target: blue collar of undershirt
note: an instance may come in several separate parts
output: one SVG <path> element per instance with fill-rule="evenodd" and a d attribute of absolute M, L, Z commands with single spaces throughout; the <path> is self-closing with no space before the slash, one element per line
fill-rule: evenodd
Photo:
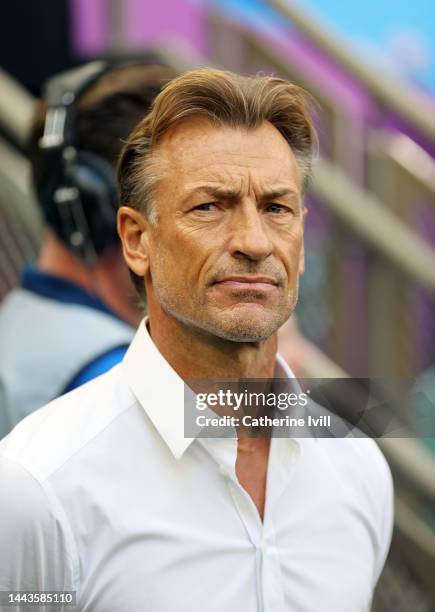
<path fill-rule="evenodd" d="M 89 307 L 117 318 L 115 314 L 96 296 L 90 293 L 75 283 L 57 276 L 44 272 L 32 265 L 28 264 L 23 266 L 21 281 L 21 287 L 43 297 L 67 304 L 74 304 Z"/>

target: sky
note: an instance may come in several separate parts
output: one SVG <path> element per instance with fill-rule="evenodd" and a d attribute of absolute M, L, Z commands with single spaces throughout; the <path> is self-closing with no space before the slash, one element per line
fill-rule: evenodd
<path fill-rule="evenodd" d="M 286 0 L 290 2 L 295 2 L 310 15 L 319 20 L 320 24 L 338 35 L 352 46 L 355 52 L 368 61 L 404 76 L 424 89 L 435 92 L 435 0 L 369 0 L 365 2 L 345 2 L 341 0 Z M 273 21 L 273 16 L 265 7 L 265 3 L 260 0 L 215 0 L 216 4 L 220 5 L 252 23 L 264 28 Z"/>
<path fill-rule="evenodd" d="M 394 69 L 403 73 L 411 79 L 435 91 L 435 0 L 373 0 L 366 2 L 345 2 L 338 0 L 299 0 L 300 7 L 308 9 L 312 15 L 318 15 L 322 23 L 333 28 L 354 45 L 356 50 L 366 56 L 370 61 L 377 60 Z"/>

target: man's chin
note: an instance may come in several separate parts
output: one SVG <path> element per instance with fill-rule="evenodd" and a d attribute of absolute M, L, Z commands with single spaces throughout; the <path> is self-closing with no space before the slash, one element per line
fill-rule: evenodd
<path fill-rule="evenodd" d="M 259 330 L 251 329 L 238 329 L 234 330 L 222 330 L 220 334 L 218 330 L 215 335 L 231 342 L 238 343 L 249 343 L 256 344 L 261 343 L 267 340 L 272 334 L 268 333 L 263 333 Z"/>
<path fill-rule="evenodd" d="M 261 316 L 253 316 L 253 313 L 238 313 L 232 316 L 219 318 L 219 320 L 215 320 L 213 324 L 209 326 L 209 331 L 215 335 L 222 338 L 233 342 L 244 343 L 256 343 L 265 341 L 278 330 L 286 319 L 282 317 L 274 317 L 270 318 L 266 317 L 264 311 Z"/>
<path fill-rule="evenodd" d="M 163 310 L 169 315 L 193 330 L 233 342 L 240 343 L 260 343 L 265 341 L 273 335 L 285 322 L 289 317 L 293 309 L 286 306 L 279 309 L 268 309 L 261 305 L 252 303 L 240 303 L 235 307 L 224 309 L 215 307 L 209 308 L 203 306 L 198 308 L 195 312 L 183 313 L 174 308 L 169 308 L 166 303 Z"/>

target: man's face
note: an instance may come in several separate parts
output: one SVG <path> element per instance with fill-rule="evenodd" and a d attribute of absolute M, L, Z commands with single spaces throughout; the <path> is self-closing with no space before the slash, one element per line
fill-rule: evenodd
<path fill-rule="evenodd" d="M 236 342 L 257 342 L 267 339 L 288 319 L 297 301 L 298 279 L 304 268 L 303 243 L 303 215 L 301 195 L 301 175 L 291 149 L 277 129 L 267 122 L 257 129 L 249 131 L 227 127 L 216 127 L 204 119 L 194 118 L 178 124 L 165 135 L 159 148 L 163 174 L 157 186 L 155 202 L 158 221 L 149 227 L 148 247 L 149 269 L 146 279 L 149 302 L 156 301 L 164 312 L 194 329 Z"/>

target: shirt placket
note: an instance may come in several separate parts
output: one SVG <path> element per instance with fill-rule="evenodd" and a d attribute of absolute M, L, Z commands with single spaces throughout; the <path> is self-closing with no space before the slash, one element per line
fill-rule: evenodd
<path fill-rule="evenodd" d="M 264 523 L 261 519 L 257 509 L 252 499 L 238 481 L 235 470 L 237 454 L 237 439 L 213 439 L 203 440 L 205 446 L 216 462 L 222 475 L 225 479 L 231 496 L 248 536 L 255 550 L 256 572 L 256 586 L 259 612 L 285 612 L 282 575 L 273 521 L 273 504 L 278 498 L 284 489 L 289 475 L 289 462 L 293 461 L 294 455 L 288 447 L 290 440 L 272 439 L 269 458 Z"/>
<path fill-rule="evenodd" d="M 262 528 L 262 538 L 259 546 L 262 587 L 262 612 L 285 612 L 285 602 L 283 578 L 280 559 L 280 548 L 276 538 L 275 521 L 275 508 L 280 497 L 289 483 L 293 469 L 293 465 L 298 454 L 297 446 L 293 440 L 278 438 L 272 438 L 271 442 L 268 467 L 264 519 L 264 524 L 260 521 Z"/>

